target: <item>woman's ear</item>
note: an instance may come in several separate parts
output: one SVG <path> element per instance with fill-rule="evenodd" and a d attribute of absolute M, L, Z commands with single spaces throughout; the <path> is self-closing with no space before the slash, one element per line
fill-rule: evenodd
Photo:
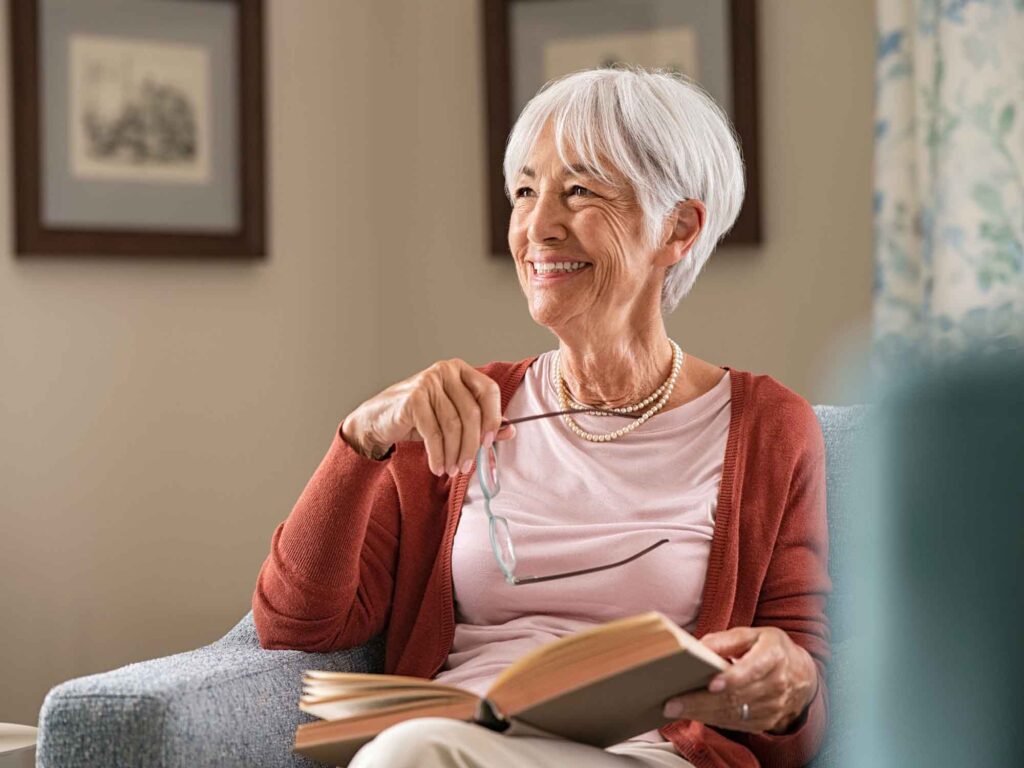
<path fill-rule="evenodd" d="M 662 248 L 662 254 L 658 260 L 658 266 L 669 267 L 682 260 L 689 252 L 693 244 L 703 228 L 706 217 L 706 209 L 702 201 L 694 199 L 688 199 L 678 203 L 672 212 L 667 218 Z"/>

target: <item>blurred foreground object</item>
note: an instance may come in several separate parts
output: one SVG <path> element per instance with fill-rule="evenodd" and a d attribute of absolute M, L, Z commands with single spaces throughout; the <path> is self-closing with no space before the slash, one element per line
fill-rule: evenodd
<path fill-rule="evenodd" d="M 856 686 L 851 744 L 856 768 L 887 766 L 1024 766 L 1021 722 L 1022 708 L 1024 617 L 1020 565 L 1024 547 L 1024 357 L 987 356 L 962 359 L 957 365 L 921 369 L 894 386 L 875 411 L 865 464 L 859 547 L 849 563 L 854 584 L 858 645 L 853 654 Z"/>

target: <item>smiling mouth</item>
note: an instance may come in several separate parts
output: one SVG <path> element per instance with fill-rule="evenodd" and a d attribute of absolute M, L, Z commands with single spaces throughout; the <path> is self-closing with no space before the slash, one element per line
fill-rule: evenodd
<path fill-rule="evenodd" d="M 591 264 L 586 262 L 580 262 L 569 261 L 553 263 L 551 262 L 545 263 L 530 262 L 531 275 L 541 277 L 573 274 L 582 271 L 591 266 Z"/>

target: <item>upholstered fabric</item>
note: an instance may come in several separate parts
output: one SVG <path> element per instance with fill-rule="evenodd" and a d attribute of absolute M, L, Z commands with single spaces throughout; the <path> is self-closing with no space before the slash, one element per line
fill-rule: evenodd
<path fill-rule="evenodd" d="M 273 768 L 316 765 L 290 752 L 296 725 L 311 719 L 296 708 L 302 671 L 313 668 L 343 671 L 381 671 L 383 663 L 380 637 L 359 648 L 325 654 L 260 649 L 250 612 L 221 640 L 194 651 L 131 665 L 110 672 L 70 680 L 49 691 L 40 713 L 37 764 L 40 768 L 190 768 L 222 767 Z M 864 408 L 816 406 L 826 445 L 832 572 L 845 555 L 850 503 L 849 473 L 854 443 L 864 417 Z M 813 768 L 830 768 L 841 763 L 843 708 L 840 703 L 847 686 L 844 647 L 851 631 L 844 621 L 847 596 L 843 583 L 836 581 L 829 611 L 833 629 L 833 662 L 829 669 L 833 722 L 830 737 Z"/>
<path fill-rule="evenodd" d="M 37 766 L 45 768 L 169 768 L 314 766 L 318 764 L 290 753 L 297 724 L 313 719 L 296 709 L 302 672 L 311 668 L 341 671 L 373 671 L 383 665 L 383 647 L 379 639 L 359 648 L 327 654 L 313 654 L 296 651 L 267 651 L 260 648 L 250 612 L 222 639 L 198 650 L 135 664 L 106 673 L 70 680 L 49 691 L 40 713 Z"/>

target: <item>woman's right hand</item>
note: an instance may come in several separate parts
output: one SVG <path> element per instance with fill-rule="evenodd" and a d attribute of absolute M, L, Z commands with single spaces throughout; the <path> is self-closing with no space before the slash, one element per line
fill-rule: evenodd
<path fill-rule="evenodd" d="M 434 363 L 428 368 L 389 387 L 365 402 L 344 419 L 341 430 L 343 437 L 351 447 L 365 457 L 381 456 L 396 442 L 404 440 L 424 440 L 429 468 L 437 476 L 469 472 L 479 446 L 514 437 L 515 427 L 511 425 L 501 428 L 501 394 L 496 382 L 459 358 Z"/>

